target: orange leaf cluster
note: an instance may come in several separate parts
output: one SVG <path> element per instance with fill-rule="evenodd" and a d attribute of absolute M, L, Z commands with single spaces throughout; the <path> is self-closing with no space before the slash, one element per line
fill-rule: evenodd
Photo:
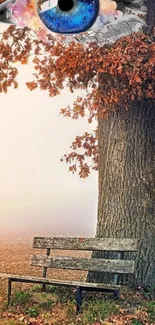
<path fill-rule="evenodd" d="M 33 39 L 31 32 L 27 27 L 21 30 L 11 26 L 4 34 L 0 43 L 0 91 L 6 91 L 11 86 L 18 87 L 16 79 L 18 72 L 14 64 L 19 61 L 22 64 L 27 64 L 29 57 L 33 55 L 34 73 L 34 80 L 26 83 L 29 89 L 33 90 L 38 87 L 42 90 L 46 90 L 51 97 L 58 95 L 65 86 L 69 87 L 71 92 L 80 89 L 87 90 L 85 97 L 78 97 L 74 103 L 72 108 L 68 107 L 61 109 L 60 113 L 65 117 L 69 117 L 73 119 L 88 116 L 88 122 L 91 123 L 94 119 L 103 118 L 112 110 L 117 108 L 118 106 L 127 109 L 133 100 L 142 100 L 146 98 L 155 98 L 155 41 L 149 36 L 142 33 L 137 33 L 124 37 L 119 40 L 112 46 L 105 45 L 101 48 L 95 42 L 86 47 L 79 43 L 72 42 L 66 45 L 59 42 L 53 41 L 52 45 Z M 73 173 L 79 170 L 80 177 L 88 177 L 91 168 L 97 169 L 98 154 L 97 151 L 97 133 L 91 134 L 85 134 L 76 138 L 71 147 L 74 150 L 69 155 L 65 155 L 63 159 L 71 165 L 70 169 Z M 91 165 L 87 162 L 91 157 L 93 161 Z M 83 153 L 78 152 L 79 148 L 83 149 Z"/>
<path fill-rule="evenodd" d="M 71 146 L 71 147 L 74 151 L 67 155 L 65 154 L 61 161 L 65 160 L 65 161 L 71 165 L 69 169 L 73 174 L 79 170 L 79 175 L 81 178 L 85 178 L 89 176 L 90 172 L 90 169 L 95 170 L 99 169 L 98 168 L 98 147 L 97 143 L 98 139 L 97 130 L 94 130 L 91 134 L 87 132 L 86 132 L 81 136 L 76 136 L 76 137 Z M 91 156 L 91 163 L 89 164 L 85 162 L 88 158 L 89 161 Z M 84 149 L 82 153 L 79 153 L 79 149 L 83 149 L 82 148 Z"/>

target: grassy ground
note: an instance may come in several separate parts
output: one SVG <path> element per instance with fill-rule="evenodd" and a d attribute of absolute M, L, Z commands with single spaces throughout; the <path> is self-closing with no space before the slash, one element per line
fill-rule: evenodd
<path fill-rule="evenodd" d="M 12 302 L 9 309 L 5 301 L 2 301 L 0 307 L 0 325 L 19 325 L 23 324 L 32 325 L 34 324 L 39 325 L 43 324 L 48 325 L 73 325 L 77 324 L 82 325 L 113 325 L 111 324 L 120 325 L 140 325 L 145 324 L 151 325 L 155 324 L 155 301 L 153 298 L 153 288 L 151 288 L 146 292 L 141 291 L 135 292 L 131 290 L 127 289 L 122 292 L 119 300 L 114 300 L 113 295 L 111 294 L 85 293 L 84 294 L 82 313 L 76 314 L 76 306 L 74 289 L 68 289 L 61 287 L 48 286 L 46 292 L 42 292 L 41 286 L 32 286 L 28 289 L 26 288 L 22 291 L 15 291 L 12 298 Z"/>

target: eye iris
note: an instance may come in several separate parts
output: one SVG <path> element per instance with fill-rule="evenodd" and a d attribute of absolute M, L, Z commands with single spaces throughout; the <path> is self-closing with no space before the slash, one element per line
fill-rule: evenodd
<path fill-rule="evenodd" d="M 92 26 L 96 19 L 98 15 L 99 9 L 99 0 L 57 0 L 57 5 L 39 12 L 39 15 L 42 21 L 48 29 L 52 31 L 57 33 L 70 34 L 83 32 L 87 30 Z M 51 0 L 51 2 L 55 0 Z"/>
<path fill-rule="evenodd" d="M 74 4 L 74 1 L 73 0 L 69 0 L 63 1 L 65 0 L 59 0 L 58 2 L 58 6 L 60 10 L 65 11 L 69 11 L 73 8 Z"/>

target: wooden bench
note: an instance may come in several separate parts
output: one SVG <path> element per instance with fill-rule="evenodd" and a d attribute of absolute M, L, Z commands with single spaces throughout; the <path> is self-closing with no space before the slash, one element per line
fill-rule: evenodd
<path fill-rule="evenodd" d="M 33 248 L 42 249 L 46 249 L 46 255 L 33 255 L 31 258 L 31 266 L 43 267 L 43 277 L 25 276 L 9 274 L 7 275 L 8 281 L 8 304 L 10 303 L 11 295 L 11 286 L 12 282 L 18 282 L 33 283 L 47 285 L 58 285 L 76 287 L 76 296 L 77 312 L 80 311 L 82 303 L 82 291 L 102 291 L 113 292 L 115 296 L 119 295 L 119 290 L 121 286 L 117 284 L 117 274 L 126 274 L 135 275 L 135 260 L 124 260 L 124 252 L 137 252 L 137 240 L 129 238 L 122 239 L 112 238 L 102 238 L 98 239 L 94 238 L 66 238 L 56 237 L 52 238 L 40 237 L 35 237 L 33 240 Z M 115 283 L 112 284 L 83 282 L 79 281 L 58 280 L 47 278 L 47 268 L 78 270 L 100 272 L 116 274 Z M 117 259 L 89 258 L 50 256 L 51 250 L 69 250 L 75 251 L 79 250 L 84 251 L 106 251 L 117 252 Z"/>

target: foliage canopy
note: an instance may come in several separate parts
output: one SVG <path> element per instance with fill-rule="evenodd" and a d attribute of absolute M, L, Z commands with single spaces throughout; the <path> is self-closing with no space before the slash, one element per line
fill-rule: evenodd
<path fill-rule="evenodd" d="M 51 44 L 36 39 L 29 28 L 19 29 L 14 26 L 10 26 L 2 35 L 0 43 L 0 92 L 7 92 L 10 87 L 18 88 L 18 82 L 17 80 L 18 74 L 16 63 L 26 64 L 31 60 L 34 66 L 34 80 L 26 83 L 28 88 L 32 91 L 37 88 L 48 91 L 49 96 L 53 97 L 59 94 L 63 88 L 67 85 L 72 93 L 73 91 L 79 89 L 89 90 L 86 94 L 85 98 L 79 96 L 72 107 L 66 107 L 62 108 L 60 113 L 65 117 L 76 119 L 88 115 L 88 122 L 91 123 L 94 119 L 105 118 L 109 112 L 120 107 L 127 110 L 132 100 L 143 100 L 146 98 L 155 98 L 155 38 L 141 32 L 132 34 L 128 36 L 123 37 L 112 46 L 105 45 L 100 48 L 97 43 L 90 43 L 89 47 L 85 47 L 81 44 L 72 42 L 67 45 L 51 39 Z M 69 168 L 73 173 L 77 171 L 81 177 L 86 178 L 92 169 L 98 170 L 98 149 L 97 145 L 98 135 L 97 130 L 91 133 L 86 132 L 82 135 L 76 137 L 71 146 L 72 152 L 64 155 L 63 160 L 70 164 Z M 87 158 L 92 157 L 92 163 L 90 167 Z M 83 152 L 79 154 L 78 148 L 83 149 Z"/>

